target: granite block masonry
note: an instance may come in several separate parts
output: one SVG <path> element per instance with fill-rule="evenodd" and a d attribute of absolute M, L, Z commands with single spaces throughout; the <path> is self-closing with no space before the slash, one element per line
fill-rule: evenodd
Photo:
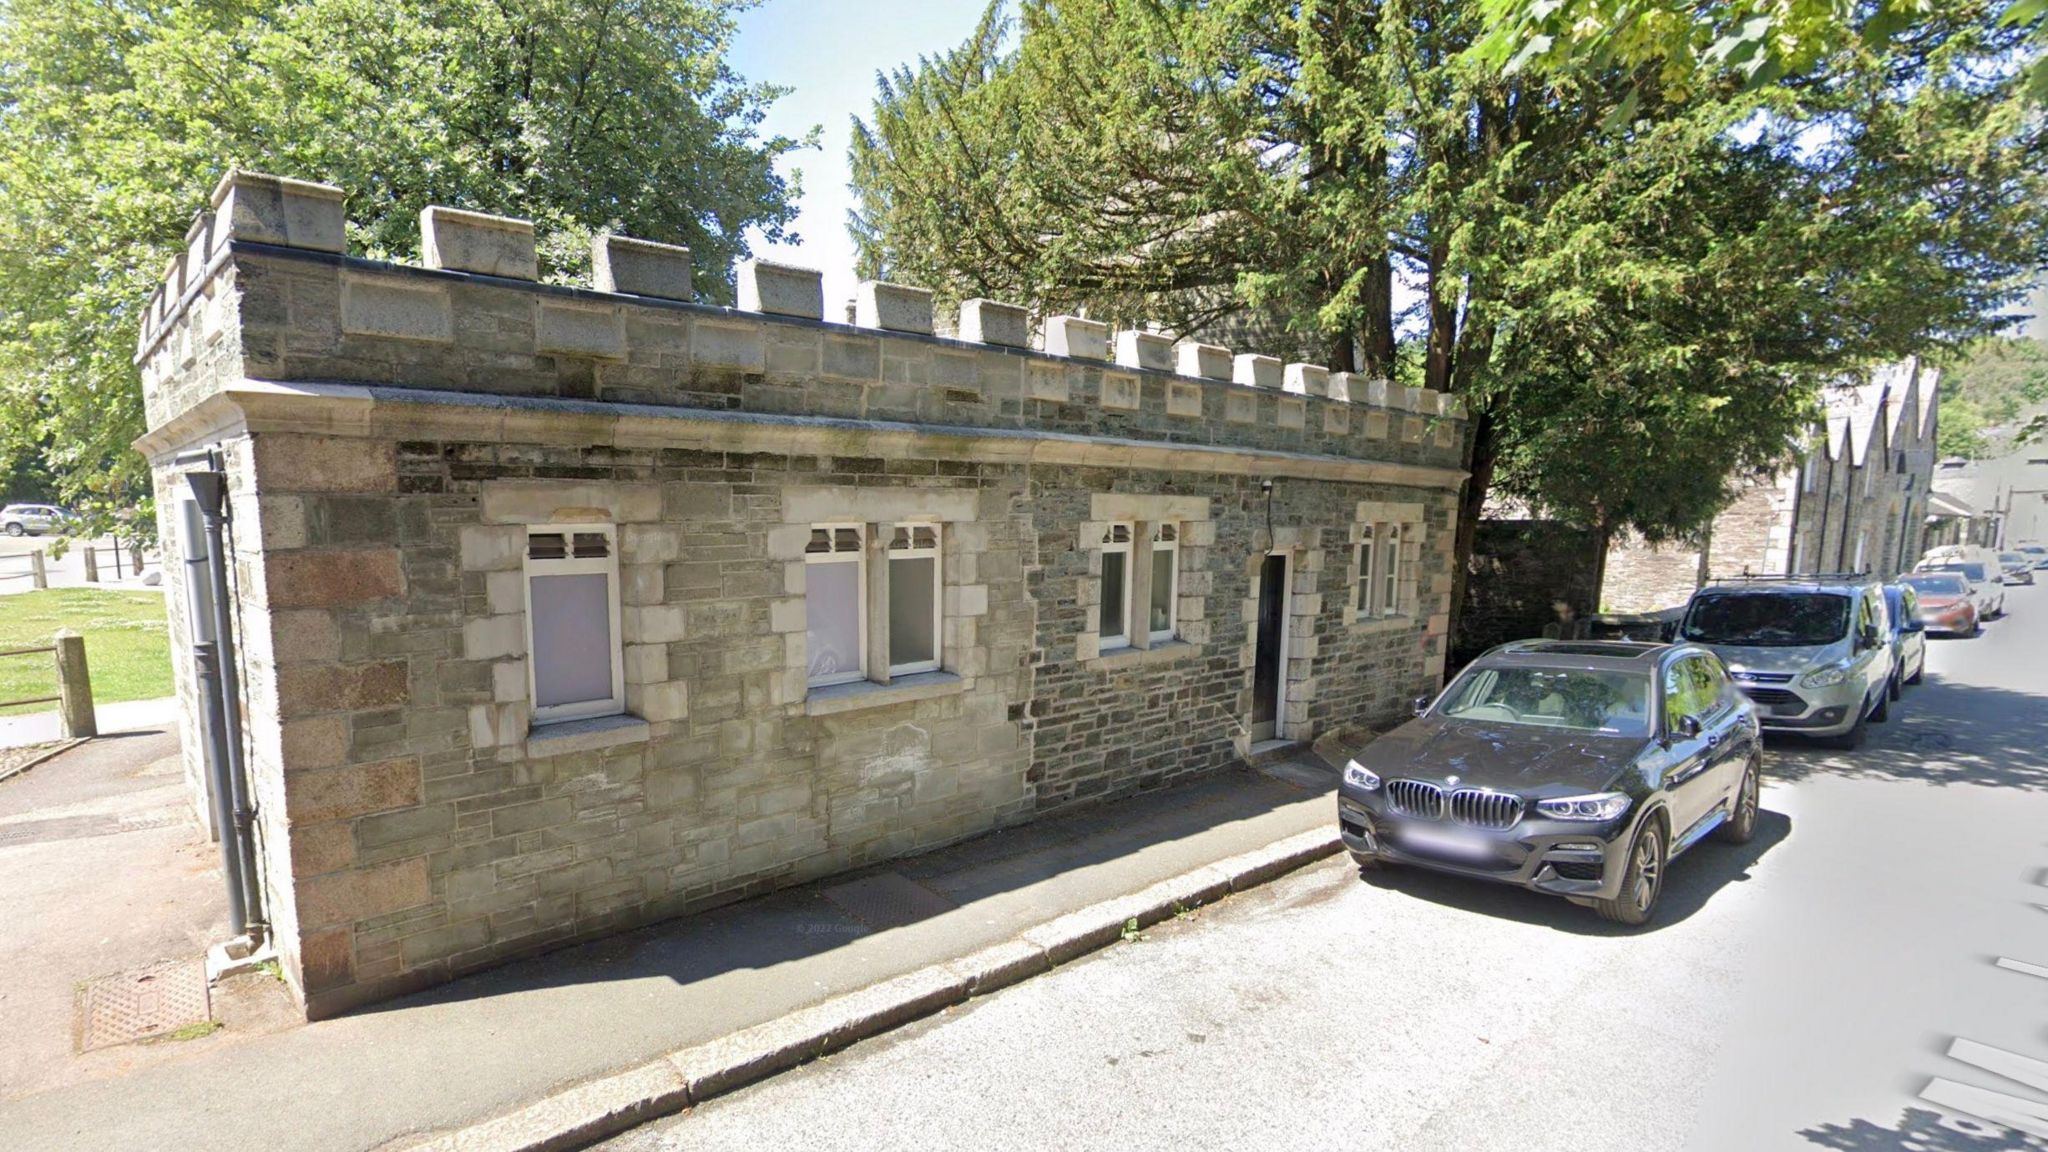
<path fill-rule="evenodd" d="M 149 310 L 138 347 L 149 429 L 137 444 L 152 463 L 169 552 L 192 450 L 214 448 L 228 475 L 243 712 L 267 918 L 289 982 L 309 1016 L 325 1016 L 561 943 L 600 936 L 1241 763 L 1255 745 L 1395 718 L 1441 679 L 1464 416 L 1342 374 L 1287 388 L 1263 358 L 1240 384 L 1230 350 L 1140 330 L 1110 335 L 1100 323 L 971 300 L 957 340 L 930 335 L 931 295 L 911 286 L 864 285 L 850 325 L 823 321 L 815 271 L 756 263 L 739 271 L 743 309 L 694 303 L 686 251 L 600 236 L 598 291 L 538 282 L 525 222 L 431 210 L 432 268 L 380 263 L 339 252 L 344 193 L 326 186 L 233 172 Z M 188 704 L 189 633 L 173 619 L 174 645 Z"/>

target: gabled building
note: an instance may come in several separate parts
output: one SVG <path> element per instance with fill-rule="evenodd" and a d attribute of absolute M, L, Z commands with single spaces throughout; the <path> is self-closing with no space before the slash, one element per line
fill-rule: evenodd
<path fill-rule="evenodd" d="M 1601 607 L 1610 612 L 1649 612 L 1683 603 L 1704 580 L 1727 575 L 1865 571 L 1885 578 L 1909 569 L 1921 554 L 1932 489 L 1938 416 L 1938 372 L 1913 358 L 1834 385 L 1824 392 L 1825 417 L 1809 436 L 1806 456 L 1771 477 L 1744 482 L 1740 494 L 1709 526 L 1699 546 L 1651 546 L 1635 539 L 1614 545 L 1607 556 Z"/>

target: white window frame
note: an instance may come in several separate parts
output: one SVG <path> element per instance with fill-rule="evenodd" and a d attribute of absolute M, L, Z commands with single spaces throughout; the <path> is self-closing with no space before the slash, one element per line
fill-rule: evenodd
<path fill-rule="evenodd" d="M 1374 615 L 1377 594 L 1378 532 L 1380 525 L 1373 521 L 1360 524 L 1360 538 L 1356 545 L 1357 585 L 1354 595 L 1354 607 L 1360 618 Z"/>
<path fill-rule="evenodd" d="M 534 725 L 618 715 L 625 710 L 617 527 L 606 523 L 530 525 L 522 546 L 522 587 L 526 627 L 528 698 Z M 536 576 L 592 575 L 601 574 L 607 577 L 608 624 L 611 643 L 610 698 L 544 706 L 538 704 L 537 677 L 539 658 L 533 635 L 533 583 Z M 567 546 L 564 558 L 535 560 L 531 555 L 533 536 L 563 534 Z M 606 540 L 605 558 L 574 558 L 574 537 L 578 534 L 602 534 Z"/>
<path fill-rule="evenodd" d="M 1134 557 L 1134 524 L 1128 521 L 1117 521 L 1107 524 L 1098 548 L 1103 556 L 1120 553 L 1124 556 L 1122 585 L 1117 594 L 1121 597 L 1123 633 L 1117 635 L 1099 634 L 1098 651 L 1106 651 L 1130 647 L 1133 630 L 1131 594 L 1133 579 L 1132 565 Z M 1096 604 L 1096 625 L 1100 629 L 1102 603 Z M 1101 592 L 1104 603 L 1109 594 L 1105 575 Z M 1124 531 L 1124 538 L 1120 542 L 1114 539 L 1119 528 Z"/>
<path fill-rule="evenodd" d="M 897 577 L 893 563 L 898 559 L 907 560 L 928 558 L 932 560 L 932 655 L 930 659 L 889 666 L 888 672 L 891 677 L 937 671 L 943 664 L 943 524 L 928 521 L 909 522 L 892 523 L 889 544 L 884 550 L 886 562 L 890 563 L 889 579 L 892 590 Z M 928 549 L 914 546 L 916 531 L 929 528 L 934 542 Z M 895 548 L 895 534 L 901 531 L 913 542 L 911 547 L 900 549 Z M 893 617 L 883 623 L 885 628 L 893 627 Z M 865 645 L 866 631 L 863 623 L 863 641 Z M 865 598 L 865 583 L 863 579 L 863 598 Z"/>
<path fill-rule="evenodd" d="M 1163 630 L 1150 630 L 1149 635 L 1152 642 L 1170 641 L 1178 637 L 1178 580 L 1179 570 L 1178 537 L 1181 529 L 1176 522 L 1162 522 L 1155 525 L 1150 547 L 1154 558 L 1163 551 L 1172 558 L 1168 566 L 1167 613 L 1167 627 Z M 1145 606 L 1148 630 L 1150 625 L 1150 602 Z M 1156 597 L 1157 591 L 1155 570 L 1151 591 Z M 1127 617 L 1126 626 L 1128 632 L 1130 623 Z M 1150 563 L 1157 563 L 1148 557 Z"/>
<path fill-rule="evenodd" d="M 869 629 L 867 549 L 870 536 L 869 526 L 861 523 L 840 521 L 809 525 L 813 532 L 824 531 L 835 544 L 834 550 L 821 553 L 805 552 L 803 557 L 808 571 L 810 565 L 839 564 L 851 563 L 857 565 L 855 608 L 858 618 L 858 669 L 808 681 L 808 687 L 812 689 L 868 680 Z M 837 532 L 848 528 L 857 534 L 858 545 L 851 553 L 836 550 Z M 805 607 L 807 632 L 810 604 L 807 595 Z"/>
<path fill-rule="evenodd" d="M 1381 524 L 1381 541 L 1385 555 L 1383 574 L 1384 581 L 1379 608 L 1380 615 L 1389 617 L 1400 615 L 1401 592 L 1400 585 L 1403 575 L 1403 523 L 1396 521 Z"/>

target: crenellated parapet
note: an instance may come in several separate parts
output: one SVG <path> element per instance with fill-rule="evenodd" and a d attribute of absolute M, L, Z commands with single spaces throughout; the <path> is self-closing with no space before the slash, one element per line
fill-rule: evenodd
<path fill-rule="evenodd" d="M 390 387 L 1103 436 L 1455 466 L 1462 444 L 1464 407 L 1454 396 L 1133 328 L 1113 332 L 1102 322 L 1076 316 L 1036 316 L 1019 305 L 978 298 L 961 302 L 950 336 L 940 336 L 929 289 L 877 281 L 859 285 L 849 323 L 828 322 L 820 272 L 766 260 L 746 260 L 736 268 L 737 308 L 697 302 L 689 249 L 609 234 L 594 237 L 589 287 L 541 283 L 532 222 L 439 206 L 421 212 L 422 264 L 403 265 L 348 256 L 342 189 L 236 170 L 223 179 L 143 313 L 138 352 L 152 428 L 161 427 L 216 389 L 239 381 L 369 383 Z"/>

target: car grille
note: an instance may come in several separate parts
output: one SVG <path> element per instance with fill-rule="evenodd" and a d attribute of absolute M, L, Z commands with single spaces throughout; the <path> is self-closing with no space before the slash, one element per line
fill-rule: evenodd
<path fill-rule="evenodd" d="M 1603 877 L 1603 866 L 1600 862 L 1582 861 L 1552 860 L 1550 864 L 1560 878 L 1578 881 L 1600 881 Z"/>
<path fill-rule="evenodd" d="M 1502 830 L 1512 827 L 1522 816 L 1523 804 L 1518 796 L 1461 788 L 1450 795 L 1451 817 L 1458 823 L 1489 830 Z"/>
<path fill-rule="evenodd" d="M 1775 707 L 1783 705 L 1791 705 L 1795 707 L 1803 707 L 1805 701 L 1795 693 L 1781 688 L 1767 688 L 1745 687 L 1741 689 L 1754 703 Z"/>
<path fill-rule="evenodd" d="M 1419 781 L 1402 779 L 1390 781 L 1386 786 L 1390 807 L 1398 814 L 1432 820 L 1442 819 L 1444 812 L 1444 792 L 1439 786 Z"/>
<path fill-rule="evenodd" d="M 1732 674 L 1734 679 L 1739 683 L 1766 684 L 1782 684 L 1789 683 L 1792 678 L 1792 673 L 1741 672 Z"/>
<path fill-rule="evenodd" d="M 1386 789 L 1390 807 L 1396 814 L 1429 820 L 1450 820 L 1470 827 L 1498 831 L 1513 827 L 1523 815 L 1523 801 L 1517 796 L 1474 789 L 1458 789 L 1447 794 L 1441 786 L 1422 781 L 1398 779 L 1388 782 Z"/>

